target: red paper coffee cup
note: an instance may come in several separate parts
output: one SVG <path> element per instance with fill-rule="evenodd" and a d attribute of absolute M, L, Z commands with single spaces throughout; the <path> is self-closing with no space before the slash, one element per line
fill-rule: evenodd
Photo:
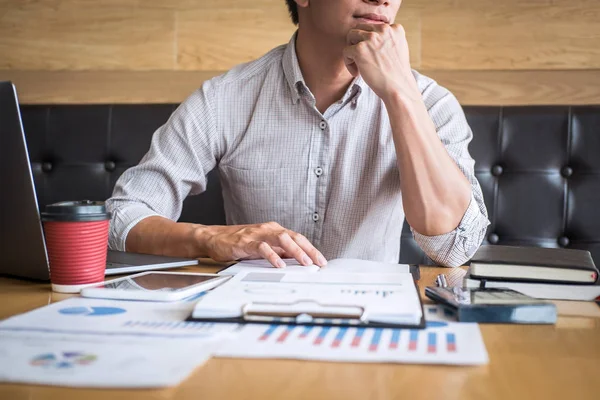
<path fill-rule="evenodd" d="M 104 203 L 85 200 L 83 201 L 69 201 L 56 203 L 46 206 L 45 212 L 41 214 L 44 227 L 44 231 L 50 266 L 50 277 L 53 291 L 65 293 L 78 293 L 83 287 L 102 282 L 105 274 L 110 214 L 106 210 Z"/>

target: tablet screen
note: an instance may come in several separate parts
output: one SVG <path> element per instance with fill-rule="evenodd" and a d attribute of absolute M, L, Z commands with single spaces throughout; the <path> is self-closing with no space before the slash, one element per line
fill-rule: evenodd
<path fill-rule="evenodd" d="M 154 273 L 149 273 L 142 275 L 129 277 L 125 279 L 114 282 L 107 282 L 97 288 L 139 291 L 162 291 L 175 292 L 203 282 L 209 281 L 220 277 L 214 276 L 198 275 Z"/>

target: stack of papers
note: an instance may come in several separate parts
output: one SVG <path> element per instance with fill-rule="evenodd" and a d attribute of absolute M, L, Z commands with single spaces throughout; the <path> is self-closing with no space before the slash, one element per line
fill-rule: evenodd
<path fill-rule="evenodd" d="M 264 260 L 239 263 L 221 274 L 238 274 L 216 290 L 180 302 L 165 303 L 72 298 L 0 322 L 0 382 L 30 383 L 78 387 L 117 388 L 151 388 L 177 385 L 211 356 L 253 358 L 281 358 L 349 362 L 421 363 L 470 365 L 487 363 L 488 358 L 478 325 L 454 322 L 455 317 L 437 306 L 424 306 L 424 313 L 408 265 L 372 263 L 366 260 L 331 260 L 325 268 L 301 266 L 289 260 L 287 269 L 274 269 Z M 278 303 L 288 304 L 286 311 L 304 307 L 316 312 L 324 304 L 331 311 L 346 312 L 352 308 L 366 314 L 371 321 L 417 325 L 427 319 L 427 329 L 407 329 L 402 327 L 322 326 L 196 322 L 187 320 L 192 313 L 196 317 L 239 317 L 242 306 L 250 302 L 258 312 L 262 302 L 268 312 L 277 311 Z M 331 307 L 343 306 L 337 311 Z"/>

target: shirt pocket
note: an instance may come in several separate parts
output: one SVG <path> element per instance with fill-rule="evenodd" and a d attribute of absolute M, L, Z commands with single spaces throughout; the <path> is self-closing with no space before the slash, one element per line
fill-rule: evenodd
<path fill-rule="evenodd" d="M 220 169 L 225 209 L 228 224 L 252 224 L 273 221 L 277 222 L 286 228 L 293 230 L 297 229 L 298 215 L 303 213 L 303 206 L 306 202 L 304 198 L 305 194 L 304 190 L 306 178 L 302 169 L 292 168 L 262 169 L 241 169 L 221 165 Z"/>

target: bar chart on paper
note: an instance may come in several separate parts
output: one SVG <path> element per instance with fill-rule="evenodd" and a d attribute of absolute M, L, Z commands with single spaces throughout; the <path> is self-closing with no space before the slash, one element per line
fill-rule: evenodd
<path fill-rule="evenodd" d="M 413 363 L 452 364 L 474 365 L 487 363 L 487 353 L 477 324 L 436 321 L 429 321 L 425 330 L 322 326 L 266 325 L 251 324 L 244 327 L 235 341 L 228 344 L 219 352 L 219 356 L 251 358 L 283 358 L 333 361 Z"/>

